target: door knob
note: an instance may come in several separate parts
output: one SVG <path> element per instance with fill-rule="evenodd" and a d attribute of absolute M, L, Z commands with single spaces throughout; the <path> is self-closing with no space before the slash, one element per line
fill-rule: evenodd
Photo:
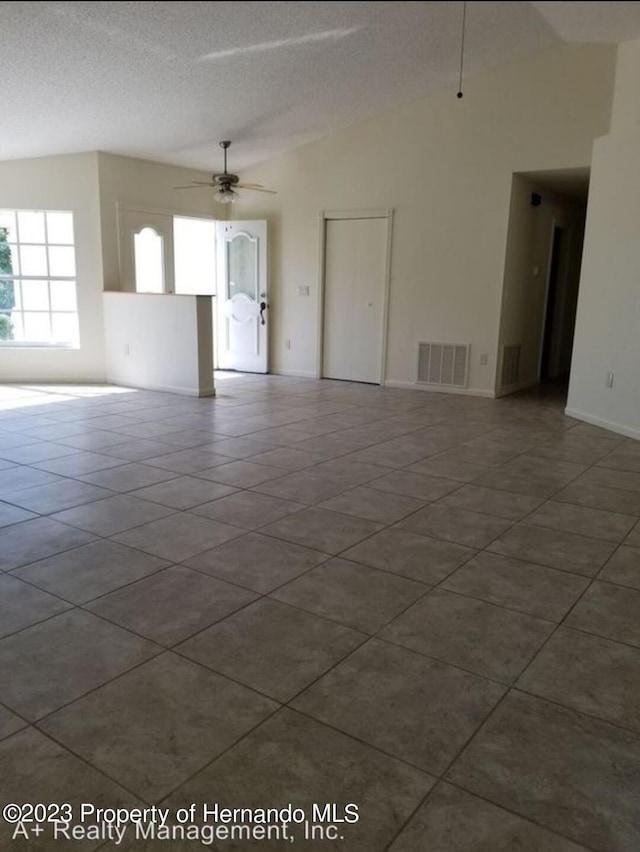
<path fill-rule="evenodd" d="M 266 301 L 261 301 L 260 304 L 260 321 L 261 325 L 265 325 L 266 323 L 264 315 L 264 311 L 267 309 L 267 305 Z"/>

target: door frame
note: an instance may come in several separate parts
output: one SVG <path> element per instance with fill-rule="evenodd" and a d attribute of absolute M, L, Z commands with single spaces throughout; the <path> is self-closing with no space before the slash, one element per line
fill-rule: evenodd
<path fill-rule="evenodd" d="M 227 270 L 225 245 L 230 241 L 220 237 L 220 232 L 227 228 L 238 226 L 232 240 L 241 235 L 253 242 L 257 242 L 256 269 L 256 280 L 259 285 L 255 303 L 258 308 L 264 298 L 267 310 L 269 306 L 269 270 L 268 219 L 228 219 L 224 220 L 216 220 L 216 296 L 214 308 L 214 314 L 216 325 L 216 362 L 218 369 L 226 369 L 266 376 L 270 372 L 269 343 L 269 314 L 263 324 L 259 319 L 261 313 L 256 315 L 257 327 L 257 350 L 260 354 L 260 342 L 264 337 L 264 370 L 244 369 L 236 367 L 219 367 L 221 347 L 223 335 L 220 331 L 220 321 L 224 316 L 225 306 L 227 302 L 227 285 L 228 277 L 220 274 L 223 269 Z M 264 238 L 250 234 L 250 226 L 258 226 L 260 230 L 264 229 Z M 265 330 L 261 331 L 263 325 Z"/>
<path fill-rule="evenodd" d="M 556 323 L 564 321 L 566 294 L 570 255 L 573 237 L 573 224 L 567 225 L 564 220 L 554 216 L 551 222 L 549 248 L 547 260 L 547 271 L 545 285 L 545 295 L 540 330 L 540 338 L 537 371 L 537 384 L 541 383 L 546 330 L 549 302 L 553 255 L 555 240 L 555 233 L 556 227 L 562 231 L 562 239 L 558 264 L 555 295 L 558 312 L 555 318 Z M 561 294 L 561 299 L 558 303 L 559 290 Z M 553 339 L 550 344 L 553 350 Z"/>
<path fill-rule="evenodd" d="M 319 226 L 319 248 L 317 302 L 316 310 L 317 316 L 317 329 L 316 364 L 315 377 L 321 380 L 323 369 L 324 345 L 324 330 L 326 242 L 326 223 L 330 220 L 373 219 L 386 219 L 387 236 L 386 240 L 381 342 L 380 387 L 384 386 L 386 382 L 386 370 L 391 267 L 391 252 L 394 210 L 390 208 L 383 209 L 351 210 L 323 210 L 318 214 Z"/>

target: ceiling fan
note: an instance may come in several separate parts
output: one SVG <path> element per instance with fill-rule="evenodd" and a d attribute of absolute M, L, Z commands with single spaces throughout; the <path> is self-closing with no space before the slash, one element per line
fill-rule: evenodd
<path fill-rule="evenodd" d="M 215 200 L 221 203 L 231 203 L 241 196 L 237 191 L 239 189 L 245 189 L 273 194 L 277 194 L 275 191 L 267 189 L 259 184 L 254 184 L 240 183 L 240 177 L 227 171 L 227 151 L 231 144 L 230 140 L 224 140 L 219 143 L 220 147 L 224 149 L 224 169 L 222 173 L 212 174 L 210 182 L 194 181 L 191 185 L 185 186 L 174 187 L 174 189 L 187 189 L 207 187 L 215 189 L 216 191 L 214 196 Z"/>

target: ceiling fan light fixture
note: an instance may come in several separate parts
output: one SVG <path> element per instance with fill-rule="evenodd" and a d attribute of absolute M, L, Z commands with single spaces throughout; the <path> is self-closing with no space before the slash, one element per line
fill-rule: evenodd
<path fill-rule="evenodd" d="M 236 199 L 237 194 L 232 190 L 218 189 L 215 193 L 214 197 L 215 201 L 223 204 L 234 203 Z"/>

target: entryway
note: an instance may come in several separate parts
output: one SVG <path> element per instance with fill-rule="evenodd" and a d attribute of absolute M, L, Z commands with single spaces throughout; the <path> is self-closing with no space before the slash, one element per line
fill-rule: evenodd
<path fill-rule="evenodd" d="M 214 296 L 214 365 L 220 369 L 259 373 L 268 372 L 268 334 L 267 221 L 217 221 L 200 217 L 178 216 L 169 212 L 121 208 L 119 212 L 120 266 L 121 289 L 141 293 Z"/>
<path fill-rule="evenodd" d="M 514 174 L 506 254 L 496 390 L 498 395 L 505 395 L 545 382 L 566 385 L 571 364 L 589 180 L 588 168 L 544 172 Z"/>

